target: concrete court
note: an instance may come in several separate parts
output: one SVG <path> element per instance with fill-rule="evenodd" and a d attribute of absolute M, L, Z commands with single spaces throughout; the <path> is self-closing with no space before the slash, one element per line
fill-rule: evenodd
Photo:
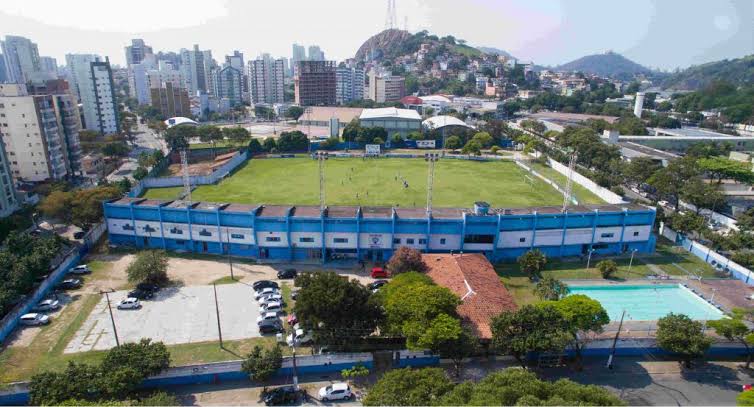
<path fill-rule="evenodd" d="M 116 303 L 127 296 L 127 291 L 118 291 L 110 295 L 117 332 L 121 343 L 137 341 L 142 338 L 149 338 L 169 344 L 176 344 L 213 341 L 218 340 L 217 324 L 213 286 L 199 286 L 173 287 L 161 290 L 152 300 L 142 301 L 142 308 L 137 310 L 117 310 Z M 260 336 L 256 321 L 260 309 L 252 297 L 253 291 L 250 285 L 239 284 L 217 285 L 217 291 L 223 340 L 235 340 Z M 71 353 L 109 349 L 115 346 L 115 340 L 104 294 L 101 300 L 67 346 L 64 352 Z"/>

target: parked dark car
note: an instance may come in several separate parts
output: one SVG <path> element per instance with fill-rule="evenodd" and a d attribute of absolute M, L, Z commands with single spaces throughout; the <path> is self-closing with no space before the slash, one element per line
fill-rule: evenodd
<path fill-rule="evenodd" d="M 86 234 L 86 232 L 82 231 L 78 231 L 73 234 L 74 239 L 82 239 Z"/>
<path fill-rule="evenodd" d="M 279 333 L 284 332 L 283 326 L 279 319 L 273 320 L 264 320 L 259 323 L 259 332 L 262 334 Z"/>
<path fill-rule="evenodd" d="M 262 395 L 262 400 L 266 406 L 284 405 L 295 404 L 301 399 L 306 400 L 307 396 L 304 390 L 298 390 L 293 386 L 284 386 L 265 391 Z"/>
<path fill-rule="evenodd" d="M 279 286 L 276 282 L 268 280 L 261 280 L 254 282 L 252 286 L 255 291 L 258 291 L 265 288 L 279 288 Z"/>
<path fill-rule="evenodd" d="M 295 269 L 290 268 L 288 269 L 282 270 L 277 272 L 277 277 L 280 279 L 291 279 L 296 278 L 297 274 L 297 270 Z"/>
<path fill-rule="evenodd" d="M 153 298 L 154 294 L 152 291 L 144 290 L 140 289 L 136 289 L 129 292 L 127 297 L 134 298 L 136 298 L 140 300 L 147 300 Z"/>
<path fill-rule="evenodd" d="M 72 278 L 74 279 L 66 279 L 60 282 L 57 286 L 57 288 L 63 290 L 67 290 L 76 289 L 82 286 L 82 281 L 79 279 Z"/>
<path fill-rule="evenodd" d="M 377 280 L 367 285 L 369 286 L 366 286 L 371 290 L 375 290 L 380 288 L 389 282 L 386 280 Z"/>
<path fill-rule="evenodd" d="M 136 287 L 137 289 L 145 291 L 149 291 L 154 293 L 160 290 L 160 287 L 154 284 L 146 283 L 138 283 Z"/>

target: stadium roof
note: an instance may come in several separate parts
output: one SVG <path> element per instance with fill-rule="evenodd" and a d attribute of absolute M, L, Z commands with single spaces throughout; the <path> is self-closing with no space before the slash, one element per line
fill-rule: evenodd
<path fill-rule="evenodd" d="M 436 102 L 447 103 L 451 103 L 452 101 L 449 97 L 442 95 L 437 94 L 435 95 L 422 96 L 421 99 L 424 102 Z"/>
<path fill-rule="evenodd" d="M 169 128 L 180 125 L 187 125 L 198 126 L 199 124 L 195 121 L 189 118 L 183 117 L 174 117 L 168 119 L 164 122 L 168 127 Z"/>
<path fill-rule="evenodd" d="M 405 109 L 400 109 L 393 107 L 386 108 L 364 109 L 359 118 L 360 120 L 371 119 L 387 119 L 392 118 L 414 120 L 421 120 L 421 116 L 415 110 Z"/>
<path fill-rule="evenodd" d="M 474 127 L 453 116 L 442 115 L 432 117 L 423 121 L 422 124 L 429 129 L 439 129 L 448 126 L 460 126 L 469 128 L 474 130 Z"/>
<path fill-rule="evenodd" d="M 416 96 L 410 95 L 404 97 L 400 99 L 400 102 L 404 105 L 421 105 L 423 102 L 423 100 Z"/>

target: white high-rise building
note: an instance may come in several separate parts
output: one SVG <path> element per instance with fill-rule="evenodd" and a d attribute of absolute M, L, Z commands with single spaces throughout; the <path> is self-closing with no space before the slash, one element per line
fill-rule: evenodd
<path fill-rule="evenodd" d="M 126 60 L 129 67 L 135 64 L 139 64 L 148 56 L 153 54 L 152 47 L 146 45 L 142 39 L 132 39 L 132 44 L 125 47 Z"/>
<path fill-rule="evenodd" d="M 11 83 L 25 83 L 32 80 L 46 79 L 41 68 L 39 54 L 37 44 L 24 37 L 16 36 L 6 36 L 4 41 L 0 41 L 0 47 L 5 58 L 6 80 Z"/>
<path fill-rule="evenodd" d="M 343 104 L 351 101 L 364 99 L 365 77 L 365 73 L 364 69 L 355 67 L 338 67 L 336 73 L 336 102 L 339 104 Z"/>
<path fill-rule="evenodd" d="M 139 63 L 130 65 L 128 69 L 129 96 L 136 99 L 139 105 L 147 105 L 151 103 L 149 73 L 156 68 L 156 61 L 153 55 L 151 53 Z"/>
<path fill-rule="evenodd" d="M 306 60 L 306 50 L 304 46 L 296 44 L 293 44 L 292 47 L 291 70 L 291 76 L 295 75 L 295 68 L 298 62 Z"/>
<path fill-rule="evenodd" d="M 205 67 L 205 54 L 199 49 L 198 45 L 194 45 L 193 50 L 181 49 L 180 53 L 181 57 L 181 70 L 185 82 L 184 87 L 188 90 L 190 95 L 195 95 L 199 92 L 205 93 L 213 88 L 208 87 L 207 74 Z"/>
<path fill-rule="evenodd" d="M 18 209 L 18 201 L 14 182 L 7 155 L 4 147 L 4 143 L 0 142 L 0 218 L 8 216 Z"/>
<path fill-rule="evenodd" d="M 2 126 L 2 138 L 8 157 L 13 177 L 18 180 L 29 181 L 42 181 L 50 179 L 61 179 L 67 175 L 69 169 L 66 162 L 66 142 L 55 112 L 55 101 L 48 95 L 33 96 L 29 94 L 25 84 L 5 84 L 0 86 L 0 126 Z"/>
<path fill-rule="evenodd" d="M 83 107 L 84 128 L 105 134 L 116 133 L 120 131 L 112 72 L 108 58 L 102 61 L 99 56 L 88 54 L 67 54 L 66 60 L 70 74 L 72 85 L 79 100 Z"/>
<path fill-rule="evenodd" d="M 53 79 L 57 79 L 59 75 L 57 63 L 56 59 L 52 57 L 42 56 L 40 58 L 40 66 L 41 70 Z"/>
<path fill-rule="evenodd" d="M 264 54 L 257 59 L 249 62 L 248 76 L 249 78 L 249 87 L 252 103 L 266 103 L 271 104 L 280 103 L 284 103 L 284 93 L 285 65 L 283 59 L 274 59 L 267 54 Z"/>
<path fill-rule="evenodd" d="M 313 45 L 308 47 L 308 60 L 315 61 L 324 61 L 325 57 L 324 53 L 320 48 L 320 47 L 316 45 Z"/>
<path fill-rule="evenodd" d="M 242 86 L 242 71 L 236 69 L 228 65 L 223 68 L 218 70 L 214 70 L 214 77 L 213 82 L 215 85 L 215 96 L 219 99 L 227 99 L 231 107 L 243 104 L 242 93 L 243 84 Z"/>

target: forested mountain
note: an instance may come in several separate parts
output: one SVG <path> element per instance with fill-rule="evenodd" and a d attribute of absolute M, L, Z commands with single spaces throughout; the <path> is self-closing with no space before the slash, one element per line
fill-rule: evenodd
<path fill-rule="evenodd" d="M 603 54 L 588 55 L 554 68 L 557 71 L 577 71 L 605 77 L 610 77 L 618 79 L 629 80 L 640 74 L 648 75 L 653 73 L 652 70 L 630 60 L 619 54 L 612 52 L 608 52 Z"/>
<path fill-rule="evenodd" d="M 745 57 L 736 59 L 718 61 L 690 67 L 684 70 L 675 73 L 671 75 L 662 82 L 662 86 L 667 89 L 688 90 L 695 90 L 704 88 L 716 81 L 725 81 L 735 86 L 742 86 L 754 84 L 754 55 L 750 55 Z"/>

